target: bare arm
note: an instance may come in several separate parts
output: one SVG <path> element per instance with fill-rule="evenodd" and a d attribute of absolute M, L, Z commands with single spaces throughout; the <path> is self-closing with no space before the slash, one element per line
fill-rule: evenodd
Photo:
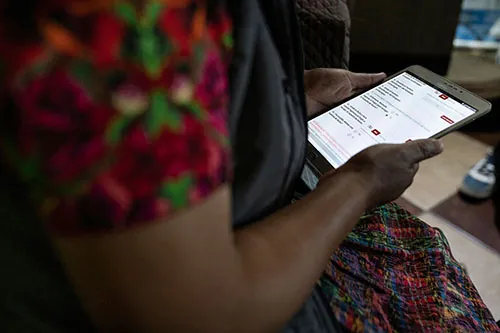
<path fill-rule="evenodd" d="M 98 63 L 90 68 L 80 66 L 88 61 L 88 52 L 77 54 L 57 66 L 44 50 L 45 42 L 30 50 L 29 56 L 9 57 L 30 60 L 22 69 L 9 84 L 13 106 L 5 128 L 18 129 L 22 135 L 12 135 L 9 158 L 27 184 L 32 185 L 31 194 L 48 226 L 70 280 L 96 325 L 104 331 L 135 332 L 264 332 L 278 330 L 298 309 L 322 271 L 329 254 L 352 228 L 365 208 L 395 198 L 410 182 L 415 172 L 414 163 L 428 155 L 406 156 L 402 148 L 373 148 L 323 181 L 319 188 L 304 200 L 248 228 L 235 232 L 231 228 L 231 193 L 227 178 L 229 152 L 226 105 L 227 101 L 225 74 L 220 38 L 201 31 L 182 31 L 183 27 L 203 25 L 204 8 L 199 6 L 194 16 L 192 6 L 181 4 L 182 9 L 166 6 L 159 18 L 157 9 L 138 11 L 127 4 L 121 9 L 124 19 L 106 15 L 92 28 L 114 33 L 94 33 L 89 48 Z M 127 31 L 131 21 L 149 24 L 157 19 L 162 36 L 179 46 L 162 65 L 153 61 L 137 77 L 122 68 L 114 68 L 115 63 L 137 66 L 136 60 L 147 56 L 156 60 L 158 55 L 130 50 Z M 81 44 L 58 27 L 48 26 L 44 34 L 62 52 L 77 52 Z M 192 59 L 184 59 L 186 35 L 198 42 Z M 94 82 L 104 82 L 97 72 L 110 79 L 101 92 L 96 92 Z M 175 75 L 174 80 L 158 80 L 159 75 Z M 188 20 L 181 24 L 171 19 L 180 15 Z M 405 147 L 415 154 L 415 142 Z M 115 82 L 116 70 L 125 81 Z M 207 48 L 201 58 L 198 47 Z M 33 61 L 32 49 L 40 51 Z M 89 235 L 97 231 L 102 232 L 100 236 Z M 186 64 L 192 67 L 186 75 Z"/>
<path fill-rule="evenodd" d="M 159 332 L 170 331 L 195 332 L 271 332 L 280 328 L 301 305 L 324 268 L 328 256 L 352 228 L 365 209 L 397 198 L 412 182 L 420 161 L 439 154 L 442 150 L 442 144 L 434 140 L 423 140 L 400 145 L 378 145 L 365 150 L 323 181 L 317 189 L 303 200 L 248 228 L 232 233 L 230 224 L 230 190 L 226 184 L 203 203 L 172 218 L 137 230 L 114 235 L 73 239 L 57 237 L 56 242 L 71 279 L 83 301 L 98 325 L 107 331 L 121 331 Z"/>
<path fill-rule="evenodd" d="M 228 186 L 223 187 L 204 203 L 167 221 L 149 225 L 139 230 L 125 232 L 121 234 L 81 239 L 56 238 L 56 242 L 69 274 L 86 307 L 103 330 L 154 332 L 174 331 L 233 332 L 260 332 L 277 330 L 294 314 L 308 295 L 325 266 L 328 256 L 352 228 L 366 207 L 366 195 L 355 174 L 346 173 L 332 178 L 305 199 L 250 227 L 233 233 L 230 226 L 230 191 Z"/>

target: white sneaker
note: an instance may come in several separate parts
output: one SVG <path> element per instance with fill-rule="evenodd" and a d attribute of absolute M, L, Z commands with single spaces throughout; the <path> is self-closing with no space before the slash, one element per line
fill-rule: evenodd
<path fill-rule="evenodd" d="M 460 192 L 474 199 L 487 199 L 492 195 L 495 183 L 495 169 L 493 156 L 493 152 L 491 151 L 472 168 L 464 178 L 460 190 Z"/>

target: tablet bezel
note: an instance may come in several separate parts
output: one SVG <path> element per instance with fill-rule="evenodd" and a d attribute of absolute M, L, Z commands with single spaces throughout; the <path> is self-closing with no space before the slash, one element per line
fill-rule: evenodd
<path fill-rule="evenodd" d="M 359 93 L 337 104 L 340 105 L 370 90 L 375 88 L 379 85 L 403 73 L 408 72 L 430 85 L 450 96 L 470 106 L 476 110 L 474 114 L 446 129 L 436 134 L 431 138 L 440 138 L 466 125 L 488 113 L 492 107 L 491 103 L 447 79 L 421 66 L 416 65 L 407 68 L 387 78 L 387 79 L 365 91 Z M 332 165 L 321 154 L 308 140 L 307 149 L 307 164 L 316 174 L 320 176 L 334 169 Z M 314 117 L 319 116 L 324 113 L 331 111 L 335 106 Z"/>

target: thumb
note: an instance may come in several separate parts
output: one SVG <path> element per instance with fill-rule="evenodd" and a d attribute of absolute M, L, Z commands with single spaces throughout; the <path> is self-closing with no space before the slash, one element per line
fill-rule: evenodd
<path fill-rule="evenodd" d="M 411 164 L 415 164 L 425 160 L 436 156 L 442 153 L 444 148 L 442 141 L 433 139 L 425 139 L 423 140 L 418 140 L 407 143 L 404 144 L 405 148 L 405 154 L 408 160 Z"/>
<path fill-rule="evenodd" d="M 352 85 L 353 85 L 353 90 L 368 88 L 384 80 L 387 76 L 385 73 L 369 74 L 348 72 L 348 75 Z"/>

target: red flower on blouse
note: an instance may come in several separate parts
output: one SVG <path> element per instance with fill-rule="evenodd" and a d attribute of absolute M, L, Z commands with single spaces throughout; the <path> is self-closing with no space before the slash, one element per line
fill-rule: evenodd
<path fill-rule="evenodd" d="M 97 16 L 93 28 L 92 38 L 90 43 L 90 48 L 95 66 L 99 68 L 107 68 L 121 62 L 120 52 L 122 44 L 122 40 L 125 33 L 125 29 L 123 23 L 118 20 L 115 16 L 109 13 L 104 13 Z"/>
<path fill-rule="evenodd" d="M 113 113 L 111 109 L 101 104 L 94 102 L 83 88 L 69 77 L 65 71 L 58 70 L 36 77 L 29 81 L 15 93 L 15 101 L 18 105 L 23 120 L 20 124 L 19 135 L 20 148 L 23 154 L 30 154 L 35 151 L 39 156 L 44 172 L 49 179 L 58 182 L 73 180 L 98 161 L 104 157 L 106 149 L 102 136 Z"/>
<path fill-rule="evenodd" d="M 175 134 L 169 131 L 165 131 L 156 139 L 152 141 L 141 125 L 137 125 L 124 137 L 120 147 L 116 154 L 116 162 L 113 167 L 109 172 L 110 176 L 115 179 L 127 189 L 132 197 L 137 198 L 141 198 L 153 195 L 158 186 L 158 181 L 176 177 L 189 169 L 189 165 L 184 157 L 188 148 L 187 141 L 184 134 Z"/>
<path fill-rule="evenodd" d="M 209 52 L 204 56 L 206 57 L 204 67 L 202 68 L 201 79 L 200 83 L 197 85 L 195 94 L 202 105 L 204 107 L 212 109 L 227 108 L 227 100 L 228 84 L 226 70 L 221 58 L 216 52 Z"/>
<path fill-rule="evenodd" d="M 159 20 L 159 27 L 165 33 L 169 35 L 174 46 L 178 51 L 178 57 L 187 57 L 191 56 L 192 46 L 189 25 L 191 24 L 187 12 L 181 9 L 173 9 L 165 11 Z"/>

